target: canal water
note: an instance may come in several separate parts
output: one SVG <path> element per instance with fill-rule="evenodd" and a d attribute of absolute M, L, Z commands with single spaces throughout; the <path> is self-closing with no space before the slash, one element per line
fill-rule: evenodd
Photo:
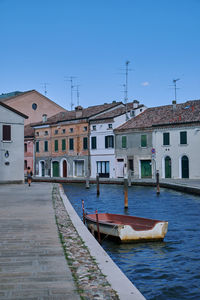
<path fill-rule="evenodd" d="M 99 213 L 105 212 L 132 215 L 149 218 L 164 220 L 169 222 L 168 229 L 164 242 L 158 242 L 131 244 L 117 244 L 111 241 L 104 240 L 102 245 L 105 250 L 119 267 L 147 299 L 182 299 L 192 299 L 196 300 L 200 299 L 200 197 L 182 193 L 167 189 L 161 189 L 161 193 L 157 197 L 155 188 L 151 187 L 143 187 L 133 186 L 128 189 L 129 201 L 129 207 L 127 211 L 124 210 L 124 203 L 123 186 L 119 185 L 100 185 L 100 197 L 96 196 L 96 185 L 91 185 L 89 189 L 85 189 L 85 185 L 81 184 L 68 184 L 63 186 L 66 194 L 78 214 L 82 219 L 82 211 L 81 200 L 84 199 L 87 212 L 92 214 L 97 209 Z"/>

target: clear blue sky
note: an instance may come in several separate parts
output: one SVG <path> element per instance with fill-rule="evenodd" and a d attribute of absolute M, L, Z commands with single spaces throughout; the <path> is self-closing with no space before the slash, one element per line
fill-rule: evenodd
<path fill-rule="evenodd" d="M 1 39 L 0 56 L 0 94 L 17 90 L 22 91 L 35 89 L 44 94 L 42 83 L 47 82 L 47 96 L 66 108 L 70 110 L 70 83 L 65 81 L 65 76 L 76 76 L 74 84 L 80 84 L 80 104 L 85 107 L 89 105 L 99 104 L 116 100 L 123 100 L 123 86 L 125 79 L 123 72 L 126 60 L 130 60 L 129 86 L 128 95 L 129 101 L 136 99 L 148 106 L 153 106 L 169 104 L 174 98 L 174 91 L 171 85 L 173 79 L 181 78 L 177 83 L 177 102 L 183 102 L 189 99 L 200 99 L 200 0 L 0 0 L 0 35 Z M 76 105 L 76 96 L 74 92 L 74 101 Z"/>

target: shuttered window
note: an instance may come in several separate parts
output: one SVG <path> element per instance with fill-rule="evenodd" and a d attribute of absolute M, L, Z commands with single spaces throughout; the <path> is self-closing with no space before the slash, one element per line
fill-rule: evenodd
<path fill-rule="evenodd" d="M 180 133 L 180 144 L 187 144 L 187 132 L 185 131 L 181 132 Z"/>
<path fill-rule="evenodd" d="M 167 133 L 163 133 L 163 145 L 170 145 L 170 137 L 169 132 L 165 132 Z"/>
<path fill-rule="evenodd" d="M 39 152 L 39 141 L 36 141 L 36 152 Z"/>
<path fill-rule="evenodd" d="M 9 125 L 3 125 L 3 141 L 11 141 L 11 126 Z"/>
<path fill-rule="evenodd" d="M 64 139 L 62 139 L 62 151 L 65 151 L 66 149 L 66 140 Z"/>
<path fill-rule="evenodd" d="M 83 148 L 84 150 L 88 149 L 88 139 L 89 138 L 85 137 L 83 139 Z"/>
<path fill-rule="evenodd" d="M 122 148 L 126 148 L 127 146 L 127 137 L 126 136 L 122 136 Z"/>
<path fill-rule="evenodd" d="M 105 136 L 105 148 L 114 148 L 114 136 L 110 135 L 111 136 Z"/>
<path fill-rule="evenodd" d="M 147 135 L 141 135 L 141 147 L 147 147 Z"/>
<path fill-rule="evenodd" d="M 58 150 L 58 140 L 55 140 L 54 143 L 54 149 L 56 153 Z"/>
<path fill-rule="evenodd" d="M 69 140 L 69 150 L 74 150 L 74 140 L 75 139 L 71 138 Z"/>
<path fill-rule="evenodd" d="M 91 139 L 91 149 L 96 149 L 96 136 L 93 136 Z"/>
<path fill-rule="evenodd" d="M 44 141 L 44 151 L 47 152 L 48 152 L 48 141 Z"/>

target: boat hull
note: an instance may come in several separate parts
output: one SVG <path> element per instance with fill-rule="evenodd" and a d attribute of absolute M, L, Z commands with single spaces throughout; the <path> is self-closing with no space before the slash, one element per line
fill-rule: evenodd
<path fill-rule="evenodd" d="M 168 222 L 164 221 L 159 221 L 155 220 L 155 224 L 145 228 L 142 228 L 145 226 L 134 226 L 138 229 L 134 229 L 132 225 L 126 224 L 120 224 L 114 223 L 115 221 L 114 220 L 110 223 L 106 221 L 105 220 L 101 221 L 101 214 L 99 214 L 99 232 L 109 238 L 114 238 L 119 240 L 120 242 L 125 243 L 129 243 L 147 241 L 162 241 L 164 238 L 167 232 L 168 228 Z M 95 219 L 94 218 L 94 214 L 92 219 L 89 214 L 85 219 L 87 227 L 93 233 L 97 232 L 97 224 Z M 137 216 L 137 221 L 138 223 L 141 219 L 144 224 L 144 220 L 148 220 L 148 219 L 138 218 Z"/>

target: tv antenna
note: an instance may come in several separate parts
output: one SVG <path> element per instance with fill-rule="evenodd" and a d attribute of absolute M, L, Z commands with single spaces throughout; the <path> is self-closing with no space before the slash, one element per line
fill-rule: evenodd
<path fill-rule="evenodd" d="M 49 83 L 45 83 L 47 82 L 43 83 L 42 82 L 43 89 L 44 87 L 44 93 L 46 97 L 47 94 L 47 85 L 49 85 Z"/>
<path fill-rule="evenodd" d="M 177 87 L 176 82 L 180 80 L 179 78 L 177 79 L 173 79 L 174 90 L 175 94 L 175 102 L 177 99 Z"/>
<path fill-rule="evenodd" d="M 80 94 L 79 87 L 81 86 L 79 85 L 74 86 L 76 87 L 76 91 L 75 89 L 76 93 L 77 101 L 77 106 L 79 106 L 80 102 L 79 104 Z"/>
<path fill-rule="evenodd" d="M 125 70 L 125 77 L 124 92 L 124 98 L 126 113 L 126 120 L 130 119 L 128 117 L 127 107 L 128 99 L 128 73 L 130 69 L 129 68 L 129 63 L 131 62 L 127 60 L 125 64 L 126 69 Z"/>
<path fill-rule="evenodd" d="M 73 102 L 73 91 L 74 87 L 75 87 L 73 83 L 73 79 L 77 77 L 74 76 L 67 77 L 70 78 L 65 80 L 69 82 L 70 82 L 71 96 L 71 100 L 70 107 L 71 105 L 71 110 L 73 110 L 74 103 Z"/>

